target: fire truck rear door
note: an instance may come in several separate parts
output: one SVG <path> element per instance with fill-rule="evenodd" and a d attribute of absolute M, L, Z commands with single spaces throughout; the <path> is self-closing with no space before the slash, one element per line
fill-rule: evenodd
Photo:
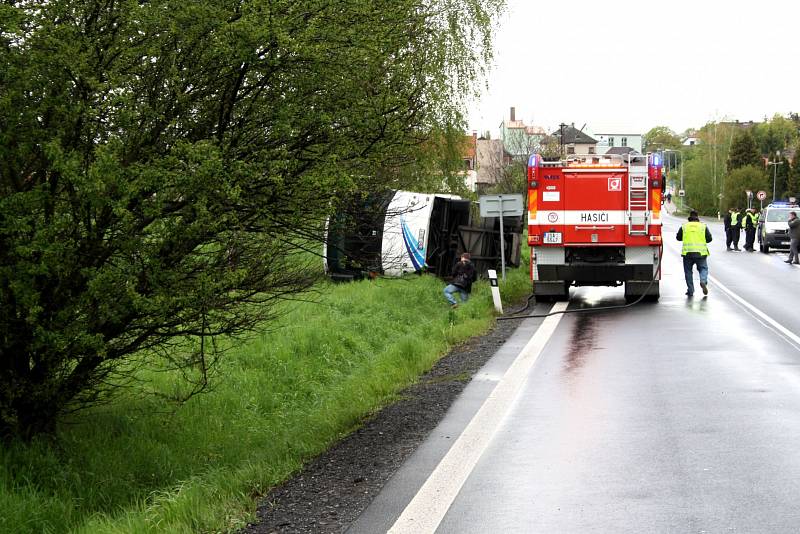
<path fill-rule="evenodd" d="M 626 174 L 624 170 L 590 168 L 564 169 L 566 197 L 565 214 L 565 245 L 592 245 L 624 244 L 626 225 L 625 215 L 626 203 L 625 190 L 627 186 L 625 179 Z"/>

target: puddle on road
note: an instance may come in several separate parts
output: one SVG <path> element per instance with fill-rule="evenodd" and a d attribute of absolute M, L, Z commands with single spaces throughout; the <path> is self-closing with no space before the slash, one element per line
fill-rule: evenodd
<path fill-rule="evenodd" d="M 686 309 L 694 312 L 698 312 L 705 313 L 708 300 L 708 296 L 700 296 L 699 298 L 696 296 L 691 298 L 685 297 L 685 305 Z"/>

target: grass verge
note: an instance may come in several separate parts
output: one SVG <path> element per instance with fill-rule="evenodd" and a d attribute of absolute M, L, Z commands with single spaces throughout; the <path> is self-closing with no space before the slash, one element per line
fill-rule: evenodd
<path fill-rule="evenodd" d="M 475 284 L 471 300 L 456 310 L 450 309 L 442 296 L 443 282 L 429 275 L 403 279 L 382 279 L 351 284 L 320 286 L 317 302 L 293 302 L 279 321 L 232 350 L 225 356 L 213 391 L 194 398 L 175 410 L 156 397 L 125 392 L 111 404 L 89 410 L 61 427 L 56 442 L 9 446 L 0 450 L 0 532 L 35 533 L 225 532 L 243 527 L 254 512 L 257 498 L 350 431 L 367 415 L 388 404 L 396 393 L 415 380 L 452 346 L 489 329 L 495 320 L 488 283 Z M 506 302 L 518 302 L 531 290 L 526 264 L 521 269 L 509 270 L 500 288 Z M 156 390 L 167 394 L 175 389 L 176 377 L 166 374 L 150 374 L 142 377 Z"/>

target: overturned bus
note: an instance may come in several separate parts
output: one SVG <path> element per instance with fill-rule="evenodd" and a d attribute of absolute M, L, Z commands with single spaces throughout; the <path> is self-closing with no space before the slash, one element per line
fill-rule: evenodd
<path fill-rule="evenodd" d="M 451 270 L 461 253 L 469 252 L 479 274 L 500 265 L 500 235 L 497 218 L 483 219 L 472 215 L 471 202 L 454 195 L 421 193 L 405 191 L 389 191 L 364 199 L 356 199 L 344 204 L 337 214 L 329 219 L 323 255 L 326 273 L 335 280 L 351 280 L 371 276 L 401 276 L 407 273 L 430 272 L 441 277 L 449 276 Z M 517 219 L 504 217 L 507 265 L 518 266 L 520 259 L 520 234 L 522 226 L 521 218 Z"/>

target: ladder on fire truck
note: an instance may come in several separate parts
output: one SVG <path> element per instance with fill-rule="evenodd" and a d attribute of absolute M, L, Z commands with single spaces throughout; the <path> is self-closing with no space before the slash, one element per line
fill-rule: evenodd
<path fill-rule="evenodd" d="M 650 216 L 648 209 L 648 155 L 634 156 L 632 155 L 627 158 L 628 170 L 628 192 L 627 205 L 628 235 L 648 235 Z"/>

